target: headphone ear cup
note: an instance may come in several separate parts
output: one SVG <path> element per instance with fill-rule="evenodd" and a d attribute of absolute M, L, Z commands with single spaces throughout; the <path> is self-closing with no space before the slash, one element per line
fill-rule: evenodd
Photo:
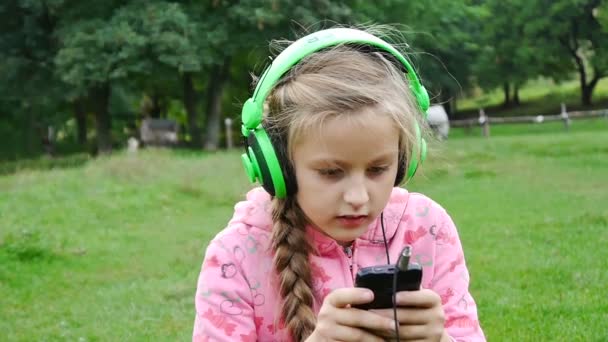
<path fill-rule="evenodd" d="M 268 151 L 268 147 L 262 149 L 261 143 L 256 136 L 255 132 L 251 131 L 247 138 L 247 155 L 251 168 L 246 163 L 245 167 L 248 173 L 252 173 L 254 177 L 250 177 L 253 183 L 257 180 L 270 195 L 275 196 L 276 194 L 275 185 L 272 178 L 267 161 L 267 156 L 265 156 L 264 151 Z"/>
<path fill-rule="evenodd" d="M 400 184 L 403 180 L 404 176 L 407 182 L 414 177 L 418 168 L 423 162 L 426 158 L 427 150 L 427 146 L 426 141 L 422 139 L 421 132 L 419 125 L 415 123 L 416 138 L 416 142 L 412 149 L 410 156 L 409 164 L 406 173 L 405 167 L 406 163 L 405 156 L 401 157 L 400 158 L 396 180 L 396 185 Z"/>
<path fill-rule="evenodd" d="M 419 155 L 417 156 L 414 155 L 410 164 L 410 166 L 408 169 L 407 180 L 409 180 L 414 177 L 414 176 L 419 168 L 423 163 L 426 158 L 427 150 L 427 144 L 425 140 L 421 139 L 419 142 Z"/>
<path fill-rule="evenodd" d="M 398 166 L 394 186 L 398 186 L 403 182 L 405 175 L 405 168 L 406 160 L 405 155 L 404 153 L 400 153 L 398 160 Z"/>
<path fill-rule="evenodd" d="M 289 196 L 294 195 L 297 191 L 297 183 L 292 163 L 289 160 L 287 150 L 287 143 L 282 135 L 276 132 L 271 129 L 266 129 L 269 138 L 274 148 L 278 162 L 281 168 L 286 190 L 286 195 Z"/>
<path fill-rule="evenodd" d="M 247 136 L 247 153 L 243 154 L 242 159 L 245 170 L 249 178 L 252 183 L 257 180 L 270 195 L 279 198 L 284 198 L 295 193 L 297 189 L 295 178 L 291 165 L 288 160 L 285 149 L 285 145 L 279 135 L 272 132 L 267 132 L 263 126 L 254 130 L 250 130 Z"/>

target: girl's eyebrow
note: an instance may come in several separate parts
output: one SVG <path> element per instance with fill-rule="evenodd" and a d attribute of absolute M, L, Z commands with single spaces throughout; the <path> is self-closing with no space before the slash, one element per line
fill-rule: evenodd
<path fill-rule="evenodd" d="M 390 160 L 391 160 L 397 152 L 398 155 L 398 151 L 390 151 L 380 155 L 376 158 L 372 160 L 372 164 L 373 163 Z"/>
<path fill-rule="evenodd" d="M 311 164 L 333 164 L 337 165 L 341 167 L 348 166 L 351 164 L 346 161 L 334 158 L 322 156 L 311 160 Z M 394 156 L 397 151 L 390 151 L 379 155 L 369 162 L 369 164 L 372 164 L 380 162 L 384 162 L 392 160 Z"/>

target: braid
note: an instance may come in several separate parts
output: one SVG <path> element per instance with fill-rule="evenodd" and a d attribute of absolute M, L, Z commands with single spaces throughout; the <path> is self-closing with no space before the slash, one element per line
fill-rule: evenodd
<path fill-rule="evenodd" d="M 281 199 L 275 199 L 273 205 L 273 222 L 272 247 L 275 253 L 274 264 L 279 280 L 279 286 L 280 294 L 283 300 L 281 308 L 281 318 L 291 335 L 294 341 L 301 341 L 307 338 L 314 330 L 316 319 L 313 309 L 312 277 L 308 258 L 311 248 L 306 238 L 305 230 L 306 224 L 305 216 L 293 198 Z"/>

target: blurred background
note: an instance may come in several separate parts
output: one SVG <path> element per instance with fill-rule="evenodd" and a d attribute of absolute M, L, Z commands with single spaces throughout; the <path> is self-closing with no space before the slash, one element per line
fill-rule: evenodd
<path fill-rule="evenodd" d="M 337 23 L 349 25 L 392 24 L 408 45 L 405 50 L 432 97 L 429 124 L 437 134 L 427 161 L 407 190 L 424 192 L 445 207 L 458 226 L 471 276 L 471 291 L 476 300 L 482 326 L 490 341 L 608 341 L 608 301 L 606 297 L 608 238 L 608 0 L 384 0 L 201 0 L 197 1 L 129 0 L 0 0 L 0 341 L 189 341 L 193 324 L 196 281 L 207 243 L 228 221 L 235 205 L 250 187 L 240 163 L 240 110 L 251 91 L 252 75 L 259 75 L 268 64 L 270 39 L 293 39 L 307 32 Z"/>
<path fill-rule="evenodd" d="M 240 106 L 250 93 L 251 73 L 259 76 L 271 55 L 267 44 L 271 38 L 293 39 L 307 30 L 330 26 L 334 22 L 345 24 L 396 24 L 409 46 L 405 49 L 431 94 L 435 104 L 441 104 L 451 120 L 478 117 L 482 107 L 488 116 L 543 115 L 560 113 L 564 102 L 569 110 L 602 107 L 608 100 L 608 86 L 601 82 L 608 72 L 608 15 L 604 1 L 563 0 L 557 1 L 398 1 L 332 1 L 326 0 L 304 1 L 271 0 L 257 1 L 140 1 L 4 0 L 0 9 L 0 161 L 11 161 L 48 154 L 55 156 L 78 153 L 96 154 L 127 147 L 128 137 L 135 137 L 141 141 L 142 126 L 175 132 L 175 136 L 167 139 L 174 144 L 195 149 L 213 150 L 227 146 L 233 133 L 238 142 Z M 238 121 L 227 131 L 225 118 Z"/>

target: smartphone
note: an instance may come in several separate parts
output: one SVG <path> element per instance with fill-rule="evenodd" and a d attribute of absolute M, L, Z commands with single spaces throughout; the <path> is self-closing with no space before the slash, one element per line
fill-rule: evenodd
<path fill-rule="evenodd" d="M 393 307 L 393 276 L 397 271 L 397 282 L 396 291 L 414 291 L 419 290 L 422 278 L 422 267 L 415 263 L 409 263 L 406 270 L 400 269 L 395 265 L 386 265 L 367 267 L 362 268 L 357 272 L 355 282 L 356 287 L 368 288 L 374 292 L 374 300 L 369 303 L 354 306 L 354 307 L 367 310 L 370 309 L 384 309 Z"/>

